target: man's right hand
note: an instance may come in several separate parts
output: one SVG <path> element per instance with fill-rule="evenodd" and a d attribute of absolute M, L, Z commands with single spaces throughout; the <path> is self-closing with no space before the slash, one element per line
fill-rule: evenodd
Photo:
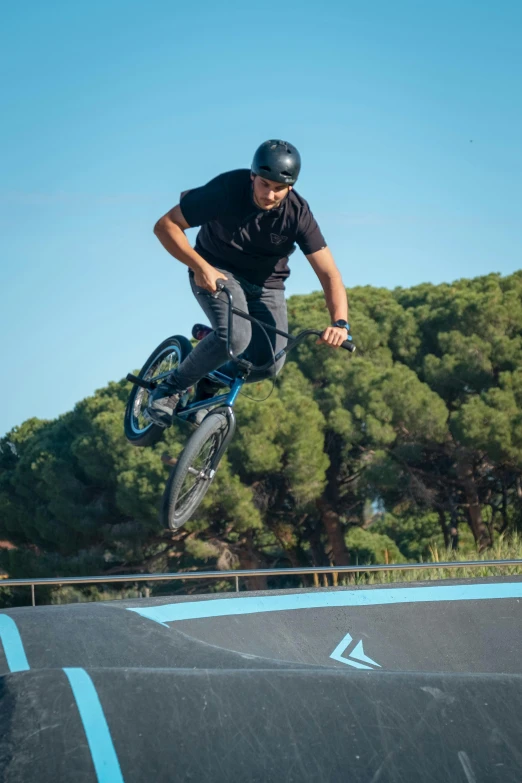
<path fill-rule="evenodd" d="M 212 293 L 216 293 L 217 289 L 216 280 L 225 280 L 227 279 L 226 275 L 222 272 L 207 264 L 205 267 L 194 270 L 194 281 L 197 286 L 206 290 Z"/>

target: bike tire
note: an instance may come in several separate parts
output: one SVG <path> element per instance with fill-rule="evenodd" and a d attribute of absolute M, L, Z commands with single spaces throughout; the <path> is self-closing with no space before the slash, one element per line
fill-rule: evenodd
<path fill-rule="evenodd" d="M 127 402 L 124 419 L 124 432 L 127 439 L 133 446 L 144 447 L 153 445 L 161 439 L 164 428 L 151 422 L 145 423 L 140 421 L 140 412 L 145 409 L 148 403 L 149 392 L 138 385 L 133 385 Z M 192 349 L 192 345 L 186 337 L 177 335 L 166 339 L 153 351 L 143 366 L 138 375 L 140 379 L 154 380 L 155 371 L 160 372 L 163 362 L 165 370 L 173 371 L 188 356 Z M 170 356 L 174 357 L 174 361 L 169 363 Z"/>
<path fill-rule="evenodd" d="M 228 419 L 225 415 L 216 412 L 208 415 L 191 437 L 180 456 L 176 465 L 171 471 L 163 496 L 161 514 L 161 523 L 172 530 L 176 530 L 183 526 L 194 513 L 206 494 L 215 476 L 203 478 L 194 477 L 190 469 L 200 472 L 207 466 L 228 433 L 229 423 Z M 195 479 L 192 486 L 182 491 L 189 476 Z M 204 466 L 198 465 L 198 457 L 203 454 Z M 205 454 L 204 450 L 208 443 L 210 447 Z"/>

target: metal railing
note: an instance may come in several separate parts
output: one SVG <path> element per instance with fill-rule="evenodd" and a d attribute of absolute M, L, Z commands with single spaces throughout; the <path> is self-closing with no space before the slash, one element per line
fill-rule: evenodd
<path fill-rule="evenodd" d="M 339 574 L 352 574 L 369 572 L 467 568 L 486 567 L 517 567 L 522 569 L 522 560 L 518 559 L 500 560 L 456 561 L 436 563 L 417 563 L 351 566 L 329 566 L 298 568 L 282 568 L 218 571 L 199 571 L 172 573 L 130 574 L 108 576 L 104 575 L 84 577 L 65 577 L 10 579 L 0 580 L 0 587 L 12 587 L 31 586 L 32 605 L 35 606 L 35 586 L 54 585 L 62 586 L 67 585 L 131 582 L 203 580 L 214 579 L 235 581 L 235 591 L 239 592 L 239 578 L 293 575 L 294 576 L 328 574 L 337 575 L 332 579 L 336 583 Z"/>

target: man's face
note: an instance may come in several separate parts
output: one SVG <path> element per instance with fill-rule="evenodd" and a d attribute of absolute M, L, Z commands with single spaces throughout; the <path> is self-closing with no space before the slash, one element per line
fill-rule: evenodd
<path fill-rule="evenodd" d="M 263 177 L 251 175 L 253 182 L 253 189 L 254 199 L 258 206 L 265 210 L 269 210 L 277 206 L 285 197 L 292 188 L 292 186 L 288 186 L 283 184 L 265 179 Z"/>

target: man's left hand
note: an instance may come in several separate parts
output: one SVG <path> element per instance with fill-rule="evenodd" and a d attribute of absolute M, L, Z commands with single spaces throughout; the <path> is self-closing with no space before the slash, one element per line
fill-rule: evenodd
<path fill-rule="evenodd" d="M 337 348 L 341 346 L 343 342 L 347 340 L 348 336 L 347 330 L 343 327 L 339 327 L 329 326 L 323 333 L 321 337 L 317 342 L 327 344 L 333 347 Z"/>

